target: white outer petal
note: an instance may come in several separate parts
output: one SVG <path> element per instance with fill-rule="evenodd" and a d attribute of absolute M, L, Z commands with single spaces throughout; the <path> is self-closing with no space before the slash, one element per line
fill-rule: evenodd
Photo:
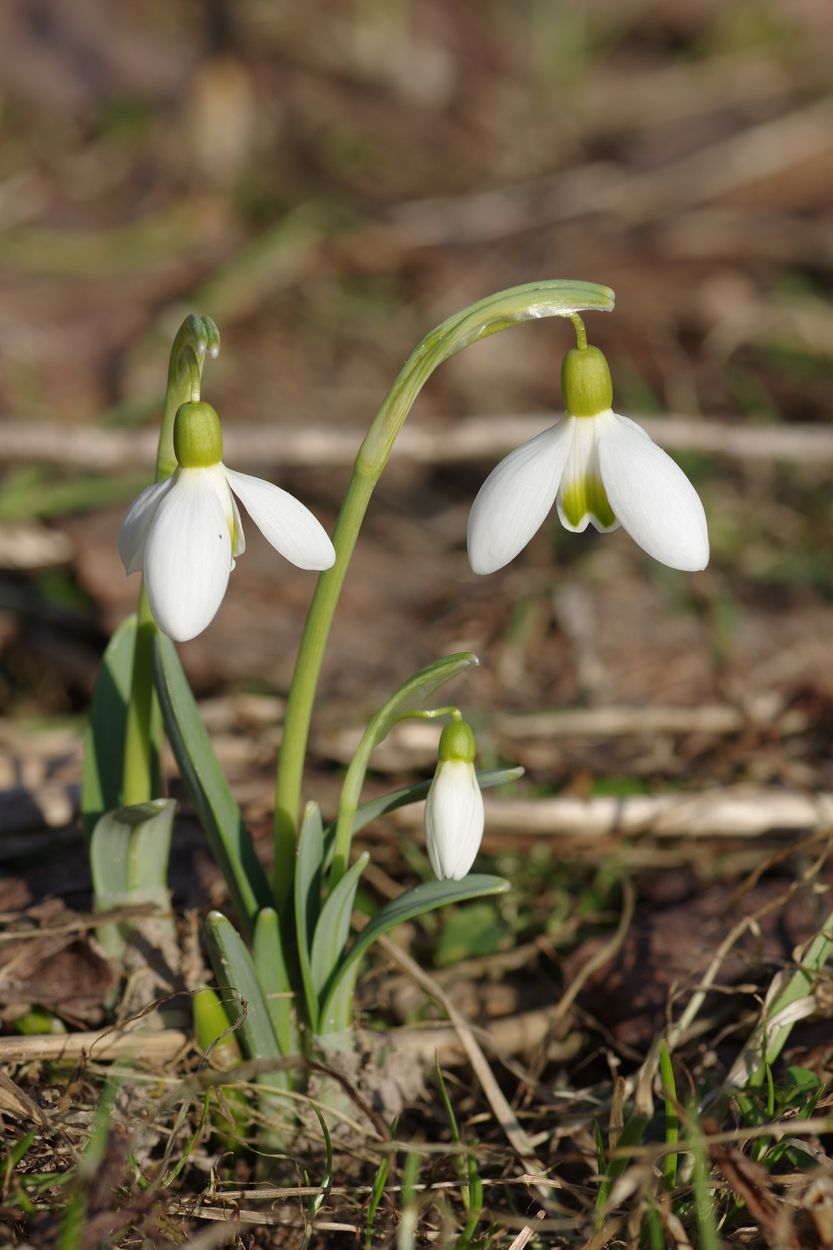
<path fill-rule="evenodd" d="M 286 491 L 257 477 L 226 469 L 225 473 L 229 484 L 269 543 L 287 559 L 297 566 L 305 569 L 322 570 L 331 567 L 335 560 L 335 550 L 326 532 L 310 511 L 298 500 Z"/>
<path fill-rule="evenodd" d="M 214 469 L 193 468 L 178 470 L 175 485 L 159 505 L 148 533 L 145 547 L 144 570 L 151 611 L 160 629 L 175 641 L 187 641 L 205 629 L 219 608 L 228 582 L 232 561 L 229 521 Z"/>
<path fill-rule="evenodd" d="M 424 818 L 427 849 L 432 868 L 437 878 L 459 880 L 469 872 L 478 851 L 484 830 L 484 812 L 483 801 L 473 764 L 452 760 L 439 762 L 425 803 Z"/>
<path fill-rule="evenodd" d="M 170 477 L 160 482 L 153 484 L 143 490 L 129 508 L 120 527 L 118 543 L 120 556 L 128 575 L 143 568 L 145 541 L 158 505 L 174 484 L 174 477 Z"/>
<path fill-rule="evenodd" d="M 705 512 L 696 491 L 678 465 L 635 423 L 610 412 L 599 417 L 599 458 L 602 480 L 612 508 L 627 533 L 652 557 L 673 568 L 692 572 L 706 567 L 709 557 L 709 541 Z"/>
<path fill-rule="evenodd" d="M 524 548 L 543 523 L 554 502 L 569 454 L 572 440 L 572 423 L 565 419 L 514 450 L 497 465 L 478 492 L 471 509 L 468 525 L 468 550 L 471 567 L 476 574 L 487 574 L 502 568 Z"/>

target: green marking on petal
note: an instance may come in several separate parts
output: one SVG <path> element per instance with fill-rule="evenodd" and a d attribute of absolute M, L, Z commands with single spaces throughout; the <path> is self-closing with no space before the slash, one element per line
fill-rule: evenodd
<path fill-rule="evenodd" d="M 564 514 L 571 525 L 578 528 L 587 516 L 594 518 L 604 530 L 616 525 L 616 518 L 608 499 L 600 478 L 598 476 L 574 478 L 568 485 L 562 488 L 561 503 Z"/>

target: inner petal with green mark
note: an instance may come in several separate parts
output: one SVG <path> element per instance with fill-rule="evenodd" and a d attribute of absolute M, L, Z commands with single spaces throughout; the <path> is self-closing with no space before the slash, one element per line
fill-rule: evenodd
<path fill-rule="evenodd" d="M 601 532 L 615 528 L 619 523 L 609 502 L 600 474 L 598 451 L 599 420 L 595 417 L 572 417 L 572 445 L 558 495 L 558 512 L 563 525 L 570 530 L 582 532 L 590 522 Z M 602 421 L 607 414 L 600 414 Z"/>
<path fill-rule="evenodd" d="M 585 528 L 588 520 L 592 521 L 596 528 L 605 530 L 615 527 L 617 522 L 600 478 L 596 476 L 575 479 L 561 488 L 561 510 L 572 528 L 577 530 Z"/>

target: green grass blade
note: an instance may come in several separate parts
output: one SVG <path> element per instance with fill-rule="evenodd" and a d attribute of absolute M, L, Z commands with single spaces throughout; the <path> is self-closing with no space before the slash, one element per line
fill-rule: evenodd
<path fill-rule="evenodd" d="M 665 1138 L 666 1144 L 676 1143 L 679 1138 L 679 1121 L 677 1111 L 677 1094 L 672 1062 L 667 1045 L 664 1041 L 660 1044 L 659 1057 L 661 1082 L 664 1095 L 665 1121 Z M 669 1153 L 663 1157 L 663 1172 L 667 1189 L 672 1192 L 676 1184 L 678 1159 L 677 1153 Z"/>
<path fill-rule="evenodd" d="M 709 1185 L 709 1161 L 705 1143 L 701 1134 L 699 1125 L 693 1119 L 688 1131 L 689 1148 L 693 1156 L 692 1187 L 698 1232 L 698 1250 L 720 1250 L 721 1244 L 717 1227 L 714 1197 Z"/>
<path fill-rule="evenodd" d="M 252 938 L 257 912 L 272 903 L 269 884 L 226 778 L 216 758 L 173 643 L 163 635 L 157 634 L 154 644 L 154 663 L 156 684 L 167 733 L 176 757 L 181 776 L 196 809 L 214 857 L 223 873 L 231 898 L 247 937 Z"/>

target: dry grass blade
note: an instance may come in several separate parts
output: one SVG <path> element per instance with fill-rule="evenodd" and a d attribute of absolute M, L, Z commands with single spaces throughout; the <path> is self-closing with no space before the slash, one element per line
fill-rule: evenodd
<path fill-rule="evenodd" d="M 169 1063 L 185 1050 L 191 1040 L 186 1033 L 175 1029 L 151 1030 L 142 1029 L 127 1033 L 119 1033 L 111 1028 L 102 1030 L 61 1035 L 40 1035 L 13 1037 L 0 1037 L 0 1064 L 18 1064 L 48 1060 L 53 1061 L 77 1060 L 85 1057 L 99 1061 L 127 1058 L 153 1064 Z"/>
<path fill-rule="evenodd" d="M 431 976 L 427 973 L 408 955 L 387 938 L 379 938 L 378 942 L 388 955 L 444 1010 L 456 1031 L 482 1089 L 503 1132 L 525 1167 L 532 1172 L 543 1174 L 546 1170 L 536 1156 L 530 1138 L 517 1119 L 496 1080 L 470 1025 L 456 1009 L 450 998 Z"/>

